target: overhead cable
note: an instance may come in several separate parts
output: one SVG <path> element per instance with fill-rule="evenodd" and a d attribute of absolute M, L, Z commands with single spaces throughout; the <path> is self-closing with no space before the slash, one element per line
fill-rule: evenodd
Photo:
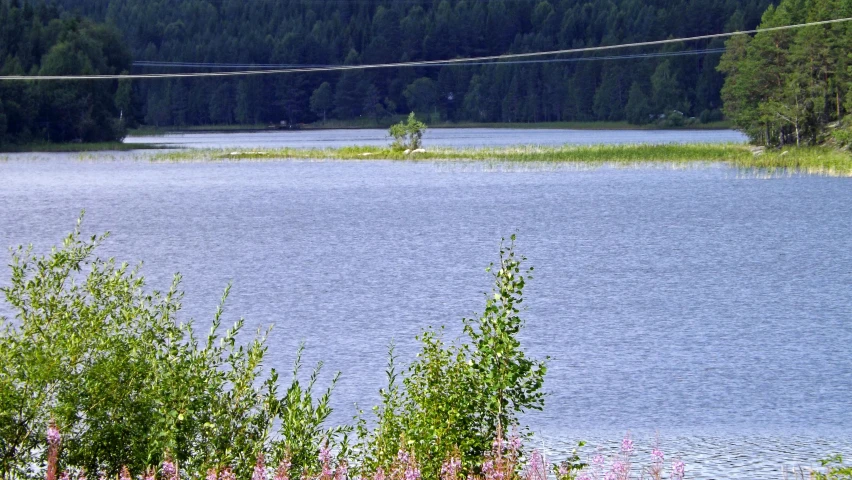
<path fill-rule="evenodd" d="M 200 72 L 112 75 L 68 75 L 24 76 L 20 75 L 0 76 L 0 80 L 11 81 L 92 80 L 117 80 L 140 79 L 176 78 L 225 77 L 294 73 L 307 73 L 376 69 L 385 68 L 420 67 L 441 64 L 469 64 L 473 62 L 496 62 L 501 60 L 604 51 L 610 50 L 650 46 L 729 37 L 737 35 L 771 32 L 852 21 L 852 17 L 790 25 L 679 38 L 612 45 L 534 52 L 438 60 L 359 65 L 344 65 L 264 70 L 250 70 L 227 72 Z"/>
<path fill-rule="evenodd" d="M 543 63 L 554 63 L 632 59 L 710 54 L 722 53 L 727 49 L 723 47 L 715 48 L 668 52 L 591 57 L 567 58 L 509 61 L 474 62 L 455 64 L 456 66 L 477 65 L 509 65 Z M 331 67 L 337 65 L 283 64 L 241 64 L 219 63 L 172 62 L 162 61 L 138 61 L 133 63 L 133 67 L 154 68 L 218 68 L 222 69 L 235 68 L 256 68 L 260 69 L 271 68 L 297 68 L 320 67 Z M 425 65 L 427 67 L 441 67 L 451 65 L 444 63 Z"/>

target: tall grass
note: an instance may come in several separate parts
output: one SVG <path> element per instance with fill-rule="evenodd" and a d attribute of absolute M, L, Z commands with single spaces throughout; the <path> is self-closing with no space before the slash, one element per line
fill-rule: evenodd
<path fill-rule="evenodd" d="M 505 147 L 467 148 L 432 148 L 423 153 L 407 154 L 384 147 L 357 146 L 320 149 L 303 149 L 289 148 L 237 151 L 223 149 L 164 152 L 154 156 L 155 161 L 200 161 L 296 159 L 430 161 L 469 161 L 551 163 L 572 163 L 586 165 L 601 165 L 610 164 L 637 165 L 653 163 L 680 164 L 721 163 L 748 170 L 815 174 L 835 176 L 852 176 L 852 156 L 849 152 L 820 147 L 802 148 L 754 153 L 750 147 L 742 144 L 649 144 L 536 146 L 524 145 Z"/>

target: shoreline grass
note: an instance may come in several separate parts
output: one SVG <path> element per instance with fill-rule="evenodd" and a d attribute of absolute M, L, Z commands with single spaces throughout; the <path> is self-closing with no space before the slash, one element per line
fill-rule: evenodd
<path fill-rule="evenodd" d="M 154 150 L 165 148 L 161 146 L 153 144 L 130 143 L 118 142 L 101 142 L 99 143 L 39 143 L 15 145 L 16 144 L 7 144 L 0 147 L 0 153 L 63 153 L 113 151 Z"/>
<path fill-rule="evenodd" d="M 767 150 L 757 154 L 748 144 L 724 144 L 650 144 L 537 146 L 529 145 L 489 148 L 434 148 L 422 153 L 405 154 L 386 147 L 359 146 L 319 149 L 282 148 L 278 149 L 253 149 L 249 151 L 234 151 L 226 149 L 205 149 L 158 153 L 153 156 L 154 161 L 178 162 L 183 161 L 222 161 L 295 159 L 300 160 L 363 160 L 424 161 L 480 161 L 518 163 L 569 163 L 589 165 L 618 164 L 616 165 L 715 163 L 723 163 L 739 168 L 763 171 L 781 171 L 836 176 L 852 176 L 852 153 L 824 147 L 793 148 L 782 150 Z"/>

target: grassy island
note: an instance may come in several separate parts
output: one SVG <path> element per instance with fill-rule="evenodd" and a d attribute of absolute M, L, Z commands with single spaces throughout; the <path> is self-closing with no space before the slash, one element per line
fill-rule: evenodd
<path fill-rule="evenodd" d="M 255 160 L 293 159 L 436 161 L 482 161 L 542 163 L 559 162 L 595 165 L 611 164 L 686 163 L 725 163 L 742 168 L 775 170 L 835 176 L 852 176 L 852 156 L 849 152 L 825 147 L 811 147 L 780 149 L 758 149 L 742 144 L 627 144 L 629 145 L 549 146 L 526 145 L 507 147 L 481 148 L 436 148 L 408 154 L 388 147 L 357 146 L 321 149 L 301 149 L 293 148 L 240 150 L 218 149 L 186 150 L 155 154 L 155 161 Z"/>

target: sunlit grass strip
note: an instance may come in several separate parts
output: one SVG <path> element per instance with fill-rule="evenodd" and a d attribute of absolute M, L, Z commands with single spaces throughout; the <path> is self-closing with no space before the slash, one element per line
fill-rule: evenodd
<path fill-rule="evenodd" d="M 322 149 L 297 149 L 291 148 L 239 151 L 224 149 L 202 150 L 185 150 L 155 154 L 154 161 L 217 161 L 293 159 L 439 161 L 534 162 L 539 163 L 556 162 L 599 165 L 607 164 L 688 163 L 725 163 L 737 167 L 751 169 L 768 169 L 838 176 L 852 176 L 852 154 L 826 148 L 801 148 L 782 151 L 770 151 L 757 155 L 745 144 L 623 144 L 619 145 L 592 145 L 538 146 L 530 145 L 489 148 L 432 148 L 423 153 L 406 154 L 383 147 L 358 146 Z"/>

